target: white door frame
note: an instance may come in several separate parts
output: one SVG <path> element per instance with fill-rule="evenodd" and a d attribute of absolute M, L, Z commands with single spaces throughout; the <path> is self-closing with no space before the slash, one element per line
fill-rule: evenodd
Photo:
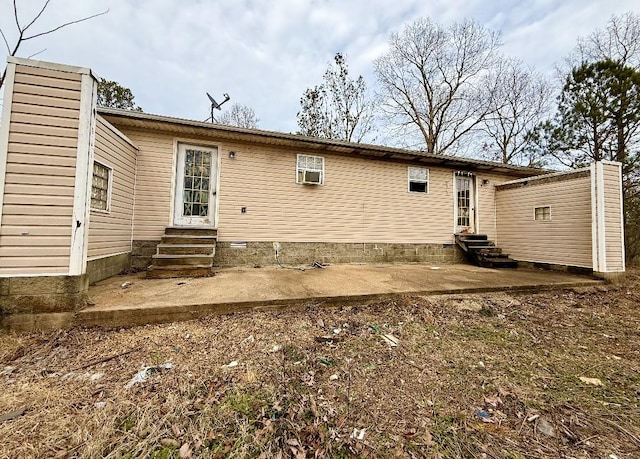
<path fill-rule="evenodd" d="M 463 232 L 468 233 L 476 233 L 476 193 L 476 178 L 475 174 L 469 173 L 463 173 L 453 172 L 453 186 L 454 216 L 454 233 L 459 233 Z M 467 179 L 468 183 L 469 197 L 469 212 L 468 210 L 469 225 L 458 225 L 459 212 L 458 199 L 458 178 L 463 179 Z"/>
<path fill-rule="evenodd" d="M 173 209 L 173 216 L 172 225 L 177 226 L 210 227 L 216 228 L 217 204 L 218 174 L 219 170 L 219 151 L 217 147 L 211 146 L 199 145 L 195 143 L 177 142 L 176 149 L 176 160 L 174 186 Z M 207 216 L 185 216 L 183 211 L 184 185 L 185 178 L 184 174 L 186 151 L 190 149 L 211 152 L 209 178 L 208 211 Z"/>

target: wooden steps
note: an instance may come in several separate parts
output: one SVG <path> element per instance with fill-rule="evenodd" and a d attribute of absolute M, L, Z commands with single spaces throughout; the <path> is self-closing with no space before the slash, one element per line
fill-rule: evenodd
<path fill-rule="evenodd" d="M 510 258 L 508 254 L 503 253 L 501 248 L 495 246 L 495 242 L 488 240 L 487 235 L 479 234 L 455 234 L 455 240 L 458 246 L 460 246 L 467 255 L 468 258 L 472 263 L 482 267 L 495 268 L 517 268 L 517 261 Z"/>
<path fill-rule="evenodd" d="M 217 239 L 217 230 L 209 228 L 166 227 L 165 233 L 157 247 L 157 252 L 152 259 L 152 263 L 147 272 L 147 278 L 197 277 L 205 277 L 211 275 Z"/>

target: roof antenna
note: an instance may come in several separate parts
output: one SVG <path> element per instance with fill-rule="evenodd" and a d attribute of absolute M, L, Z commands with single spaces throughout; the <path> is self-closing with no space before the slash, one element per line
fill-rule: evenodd
<path fill-rule="evenodd" d="M 223 94 L 224 98 L 224 99 L 221 103 L 217 103 L 215 99 L 207 92 L 208 93 L 206 93 L 211 103 L 211 116 L 210 118 L 212 123 L 216 123 L 217 121 L 214 116 L 214 109 L 221 110 L 221 106 L 225 103 L 230 100 L 230 97 L 227 92 Z"/>

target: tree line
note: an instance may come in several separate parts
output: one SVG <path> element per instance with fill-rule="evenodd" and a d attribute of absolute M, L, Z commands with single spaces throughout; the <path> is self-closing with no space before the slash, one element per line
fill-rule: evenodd
<path fill-rule="evenodd" d="M 627 260 L 640 260 L 640 15 L 630 12 L 623 15 L 611 17 L 606 26 L 578 39 L 575 48 L 557 67 L 557 78 L 550 79 L 521 61 L 502 54 L 499 34 L 472 20 L 465 20 L 446 27 L 428 19 L 419 19 L 407 24 L 390 38 L 388 50 L 374 61 L 376 92 L 369 92 L 362 76 L 351 78 L 344 54 L 338 53 L 324 75 L 322 84 L 309 88 L 303 93 L 297 118 L 300 134 L 349 141 L 373 141 L 381 126 L 385 128 L 392 143 L 434 154 L 463 155 L 518 165 L 553 168 L 578 168 L 599 160 L 620 161 L 623 166 L 623 191 Z"/>

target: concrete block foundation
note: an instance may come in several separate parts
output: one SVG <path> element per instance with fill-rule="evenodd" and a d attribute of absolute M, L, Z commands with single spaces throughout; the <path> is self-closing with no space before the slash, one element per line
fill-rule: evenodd
<path fill-rule="evenodd" d="M 87 275 L 89 279 L 89 283 L 92 284 L 99 281 L 119 274 L 129 270 L 131 266 L 131 253 L 123 253 L 120 254 L 104 257 L 88 261 L 87 264 Z"/>
<path fill-rule="evenodd" d="M 37 276 L 0 278 L 0 317 L 11 314 L 22 314 L 71 312 L 76 311 L 86 304 L 89 278 L 86 274 L 81 276 Z"/>
<path fill-rule="evenodd" d="M 278 261 L 284 265 L 306 265 L 315 262 L 332 264 L 353 263 L 414 263 L 437 264 L 451 264 L 464 262 L 463 252 L 455 244 L 445 244 L 423 243 L 419 244 L 403 243 L 322 243 L 310 242 L 306 243 L 280 242 L 275 243 L 278 247 Z M 276 250 L 273 242 L 247 242 L 246 246 L 234 244 L 227 242 L 218 242 L 214 259 L 214 266 L 221 267 L 246 266 L 265 266 L 276 265 Z"/>
<path fill-rule="evenodd" d="M 278 258 L 282 265 L 303 265 L 315 262 L 334 264 L 349 263 L 409 263 L 452 264 L 465 262 L 464 253 L 454 244 L 420 243 L 339 243 L 305 242 L 279 242 Z M 274 242 L 248 242 L 241 244 L 226 242 L 217 242 L 214 263 L 214 267 L 255 266 L 271 266 L 276 265 Z M 152 258 L 160 241 L 154 240 L 133 241 L 133 250 L 131 256 L 131 267 L 134 271 L 145 270 L 151 265 Z"/>
<path fill-rule="evenodd" d="M 151 264 L 153 255 L 156 254 L 157 246 L 160 242 L 160 240 L 134 240 L 132 245 L 131 260 L 131 269 L 135 271 L 145 271 Z"/>

